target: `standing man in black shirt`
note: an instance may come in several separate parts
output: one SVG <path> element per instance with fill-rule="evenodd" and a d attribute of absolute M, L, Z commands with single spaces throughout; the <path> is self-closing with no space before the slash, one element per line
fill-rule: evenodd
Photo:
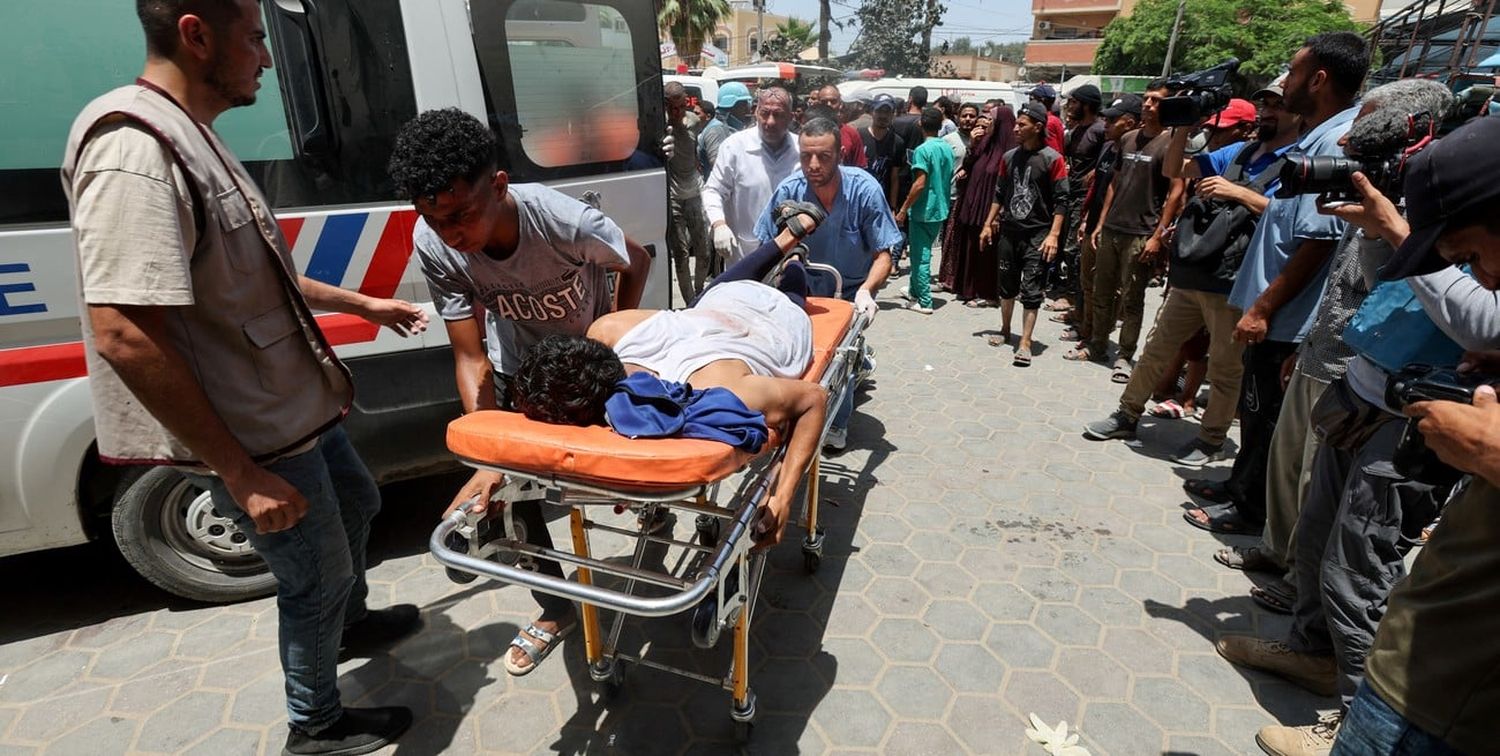
<path fill-rule="evenodd" d="M 896 100 L 889 94 L 878 94 L 871 103 L 872 120 L 870 127 L 858 129 L 864 144 L 867 161 L 865 169 L 875 177 L 886 194 L 888 203 L 892 208 L 900 206 L 900 173 L 906 164 L 908 144 L 893 128 Z"/>
<path fill-rule="evenodd" d="M 1091 339 L 1096 253 L 1094 234 L 1100 225 L 1105 198 L 1112 183 L 1115 169 L 1119 161 L 1119 142 L 1123 135 L 1138 128 L 1141 115 L 1141 98 L 1134 94 L 1125 94 L 1115 100 L 1100 113 L 1105 123 L 1104 141 L 1092 175 L 1092 183 L 1086 191 L 1081 214 L 1081 228 L 1077 234 L 1080 251 L 1080 285 L 1082 300 L 1074 312 L 1073 327 L 1063 333 L 1063 340 L 1083 342 L 1063 356 L 1069 360 L 1088 359 L 1086 343 Z"/>
<path fill-rule="evenodd" d="M 891 204 L 892 208 L 898 208 L 902 200 L 909 195 L 913 180 L 913 176 L 910 168 L 913 151 L 926 140 L 920 124 L 920 116 L 928 101 L 928 90 L 921 85 L 912 87 L 909 91 L 905 113 L 895 118 L 891 128 L 898 135 L 905 145 L 905 152 L 900 166 L 897 172 L 899 184 Z M 904 240 L 897 248 L 892 250 L 893 276 L 901 272 L 900 263 L 905 254 L 908 240 Z"/>
<path fill-rule="evenodd" d="M 1064 109 L 1071 127 L 1066 136 L 1064 154 L 1070 179 L 1068 194 L 1062 199 L 1066 218 L 1062 236 L 1062 249 L 1058 260 L 1061 271 L 1058 277 L 1061 291 L 1056 309 L 1064 311 L 1081 309 L 1081 247 L 1077 231 L 1082 226 L 1084 201 L 1094 177 L 1094 171 L 1105 142 L 1105 124 L 1099 113 L 1102 103 L 1102 94 L 1096 85 L 1086 84 L 1076 88 L 1068 96 Z M 1078 322 L 1072 314 L 1063 314 L 1061 322 Z"/>
<path fill-rule="evenodd" d="M 1019 367 L 1029 367 L 1032 357 L 1032 335 L 1043 296 L 1044 264 L 1055 258 L 1065 218 L 1063 199 L 1068 193 L 1068 171 L 1062 155 L 1046 145 L 1047 112 L 1039 103 L 1027 102 L 1018 114 L 1015 129 L 1019 145 L 1003 155 L 995 197 L 980 237 L 980 246 L 987 246 L 998 231 L 999 243 L 1002 333 L 990 342 L 995 345 L 1008 344 L 1011 333 L 1011 322 L 1016 299 L 1020 298 L 1024 312 L 1021 339 L 1015 350 L 1013 364 Z"/>

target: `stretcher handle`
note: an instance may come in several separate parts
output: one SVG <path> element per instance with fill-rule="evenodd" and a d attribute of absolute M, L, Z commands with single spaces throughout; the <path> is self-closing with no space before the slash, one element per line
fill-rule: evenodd
<path fill-rule="evenodd" d="M 650 598 L 555 577 L 457 552 L 447 547 L 445 542 L 448 536 L 464 524 L 468 515 L 466 503 L 441 520 L 429 539 L 429 550 L 442 565 L 506 583 L 635 616 L 661 617 L 677 614 L 696 606 L 717 584 L 727 565 L 739 549 L 749 549 L 740 543 L 747 538 L 753 520 L 768 488 L 762 483 L 755 495 L 750 496 L 735 516 L 729 534 L 720 544 L 709 564 L 686 590 L 662 597 Z M 597 559 L 579 559 L 581 565 L 610 575 L 615 566 Z"/>

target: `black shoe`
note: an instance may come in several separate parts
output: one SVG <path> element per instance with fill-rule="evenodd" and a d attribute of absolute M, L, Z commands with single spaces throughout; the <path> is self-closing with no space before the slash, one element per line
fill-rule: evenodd
<path fill-rule="evenodd" d="M 416 632 L 423 625 L 419 609 L 413 604 L 398 604 L 384 609 L 368 611 L 364 617 L 344 628 L 341 647 L 343 658 L 363 655 L 382 649 Z"/>
<path fill-rule="evenodd" d="M 381 707 L 377 708 L 345 708 L 339 720 L 316 734 L 308 734 L 295 726 L 291 726 L 282 756 L 304 756 L 316 754 L 327 756 L 355 756 L 376 751 L 392 743 L 411 726 L 413 718 L 411 711 L 404 707 Z"/>

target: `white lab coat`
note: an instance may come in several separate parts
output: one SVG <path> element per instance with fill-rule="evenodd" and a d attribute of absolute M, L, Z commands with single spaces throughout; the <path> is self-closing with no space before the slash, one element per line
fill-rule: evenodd
<path fill-rule="evenodd" d="M 703 189 L 702 196 L 704 210 L 711 224 L 724 220 L 739 242 L 738 256 L 725 262 L 729 265 L 758 248 L 760 243 L 755 234 L 756 223 L 764 212 L 775 188 L 785 179 L 800 168 L 797 135 L 790 133 L 779 151 L 773 152 L 762 143 L 759 127 L 753 127 L 729 136 L 720 147 L 714 167 Z"/>

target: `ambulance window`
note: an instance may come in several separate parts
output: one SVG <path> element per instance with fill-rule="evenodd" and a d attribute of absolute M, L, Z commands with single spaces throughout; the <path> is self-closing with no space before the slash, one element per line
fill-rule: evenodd
<path fill-rule="evenodd" d="M 379 146 L 391 142 L 398 127 L 416 113 L 400 17 L 399 0 L 319 3 L 317 14 L 287 10 L 312 4 L 292 1 L 261 4 L 275 66 L 262 74 L 255 104 L 225 111 L 213 127 L 241 160 L 276 208 L 394 199 Z M 144 41 L 133 3 L 116 0 L 19 0 L 28 10 L 9 14 L 0 29 L 0 70 L 26 72 L 0 80 L 0 224 L 66 222 L 67 208 L 58 173 L 72 122 L 89 101 L 113 88 L 132 82 L 144 66 Z M 338 103 L 344 119 L 322 118 L 323 131 L 304 129 L 311 87 L 318 87 L 324 102 Z"/>
<path fill-rule="evenodd" d="M 492 124 L 500 134 L 512 175 L 521 180 L 543 180 L 606 172 L 660 167 L 661 162 L 655 146 L 660 142 L 661 107 L 659 89 L 642 85 L 660 74 L 641 63 L 659 52 L 650 5 L 620 1 L 620 5 L 559 0 L 472 0 L 470 6 L 476 47 L 485 85 Z"/>

